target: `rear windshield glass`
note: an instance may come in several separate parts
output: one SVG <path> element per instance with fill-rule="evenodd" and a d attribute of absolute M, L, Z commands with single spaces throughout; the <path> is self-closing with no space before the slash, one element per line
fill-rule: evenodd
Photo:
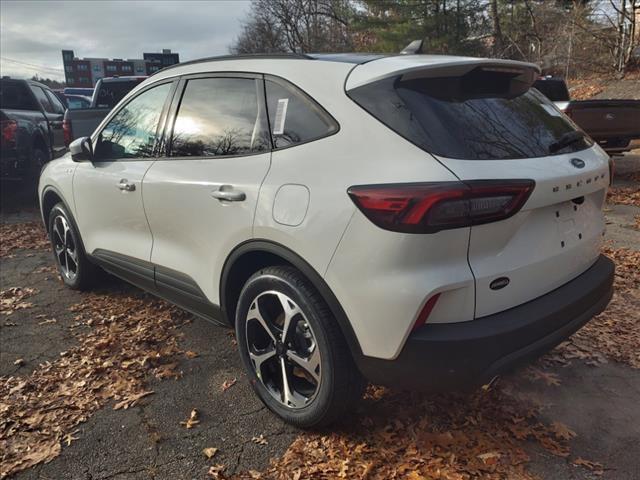
<path fill-rule="evenodd" d="M 103 82 L 100 87 L 95 93 L 97 95 L 96 106 L 98 108 L 112 108 L 128 93 L 135 87 L 145 79 L 132 80 L 111 82 Z"/>
<path fill-rule="evenodd" d="M 349 96 L 372 115 L 399 134 L 426 151 L 443 157 L 469 160 L 530 158 L 583 150 L 593 143 L 587 138 L 580 138 L 567 142 L 567 134 L 576 130 L 576 126 L 545 97 L 533 88 L 512 98 L 500 93 L 493 93 L 485 84 L 480 87 L 467 83 L 463 77 L 424 78 L 405 80 L 400 77 L 385 79 L 348 91 Z M 495 81 L 496 89 L 501 89 L 499 81 Z"/>
<path fill-rule="evenodd" d="M 4 81 L 0 83 L 0 108 L 5 109 L 30 110 L 37 110 L 30 94 L 25 84 L 21 83 Z"/>
<path fill-rule="evenodd" d="M 549 99 L 555 102 L 569 101 L 570 99 L 569 93 L 565 81 L 549 79 L 550 80 L 538 80 L 534 82 L 533 87 L 537 89 Z"/>

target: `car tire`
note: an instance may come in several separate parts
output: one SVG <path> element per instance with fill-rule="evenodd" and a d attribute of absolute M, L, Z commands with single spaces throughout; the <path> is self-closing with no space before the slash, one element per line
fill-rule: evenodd
<path fill-rule="evenodd" d="M 51 210 L 48 221 L 50 242 L 57 268 L 63 282 L 69 287 L 76 290 L 87 290 L 93 286 L 102 273 L 99 267 L 90 262 L 86 255 L 80 235 L 70 214 L 63 203 L 58 203 Z"/>
<path fill-rule="evenodd" d="M 297 269 L 287 266 L 273 266 L 262 269 L 250 277 L 241 291 L 236 311 L 236 332 L 241 358 L 252 386 L 263 403 L 286 422 L 300 428 L 322 427 L 336 421 L 351 409 L 361 397 L 366 384 L 356 366 L 340 329 L 325 301 L 309 281 Z"/>

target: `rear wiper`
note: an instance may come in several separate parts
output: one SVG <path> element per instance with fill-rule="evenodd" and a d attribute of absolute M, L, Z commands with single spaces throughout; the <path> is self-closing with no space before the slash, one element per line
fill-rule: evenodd
<path fill-rule="evenodd" d="M 556 142 L 551 143 L 548 147 L 549 153 L 554 153 L 584 138 L 586 135 L 583 131 L 577 130 L 563 134 Z"/>

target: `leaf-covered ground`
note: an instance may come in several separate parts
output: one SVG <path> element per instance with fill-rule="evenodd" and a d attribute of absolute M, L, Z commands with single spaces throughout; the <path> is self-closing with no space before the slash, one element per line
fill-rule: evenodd
<path fill-rule="evenodd" d="M 520 388 L 523 382 L 532 382 L 544 388 L 562 389 L 562 372 L 573 368 L 604 369 L 604 365 L 619 364 L 640 370 L 640 241 L 637 248 L 621 248 L 609 242 L 603 251 L 617 262 L 616 293 L 607 310 L 537 363 L 478 391 L 466 394 L 425 395 L 370 386 L 360 407 L 345 423 L 327 431 L 301 433 L 262 469 L 241 468 L 241 457 L 271 450 L 289 431 L 260 423 L 266 420 L 277 423 L 264 408 L 250 408 L 238 418 L 237 394 L 244 398 L 251 395 L 245 379 L 234 370 L 216 376 L 214 384 L 203 386 L 225 401 L 214 407 L 191 394 L 182 397 L 179 391 L 198 392 L 182 376 L 185 364 L 207 369 L 206 344 L 196 351 L 183 347 L 182 326 L 191 320 L 187 313 L 134 289 L 80 294 L 64 308 L 72 338 L 54 356 L 25 372 L 0 376 L 0 476 L 33 471 L 31 467 L 53 461 L 82 442 L 90 442 L 85 425 L 108 410 L 120 414 L 159 402 L 158 390 L 176 392 L 173 410 L 166 410 L 152 426 L 147 418 L 142 419 L 157 455 L 162 455 L 163 445 L 170 444 L 174 457 L 147 466 L 145 457 L 120 460 L 134 466 L 121 471 L 121 478 L 183 478 L 294 479 L 316 478 L 409 479 L 534 479 L 532 451 L 540 451 L 570 466 L 576 478 L 590 478 L 602 474 L 614 479 L 622 466 L 607 464 L 596 451 L 588 455 L 574 452 L 573 445 L 580 440 L 580 425 L 566 424 L 549 414 L 549 405 Z M 49 311 L 38 304 L 42 288 L 54 288 L 65 294 L 48 265 L 26 273 L 50 279 L 42 284 L 0 285 L 0 328 L 21 329 L 17 316 L 33 315 L 33 323 L 43 329 L 55 324 L 62 312 Z M 0 256 L 3 262 L 19 260 L 50 247 L 39 222 L 0 225 Z M 626 179 L 624 191 L 613 189 L 609 203 L 637 206 L 633 196 L 638 190 L 635 178 Z M 220 337 L 233 350 L 233 339 L 225 334 Z M 640 422 L 640 411 L 628 419 L 631 424 Z M 174 464 L 187 471 L 161 470 Z M 223 429 L 225 434 L 213 436 L 204 433 Z M 12 358 L 17 369 L 25 359 Z M 63 463 L 56 471 L 71 471 Z M 575 397 L 577 406 L 588 399 Z M 235 351 L 223 354 L 235 359 Z M 86 445 L 90 451 L 98 445 Z"/>

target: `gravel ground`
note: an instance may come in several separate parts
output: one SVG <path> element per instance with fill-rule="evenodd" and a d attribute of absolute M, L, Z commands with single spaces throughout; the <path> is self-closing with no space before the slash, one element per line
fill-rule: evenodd
<path fill-rule="evenodd" d="M 90 479 L 205 478 L 209 464 L 226 464 L 228 473 L 264 468 L 271 457 L 282 455 L 298 433 L 271 415 L 254 396 L 242 372 L 236 350 L 228 331 L 195 318 L 180 329 L 184 336 L 180 347 L 200 353 L 196 359 L 181 360 L 180 367 L 184 374 L 180 380 L 150 381 L 149 387 L 156 392 L 129 410 L 101 409 L 79 427 L 76 440 L 55 459 L 18 474 L 17 479 Z M 619 480 L 640 478 L 640 371 L 612 362 L 596 368 L 577 361 L 569 367 L 551 369 L 561 380 L 560 386 L 548 386 L 540 382 L 522 381 L 521 394 L 535 399 L 544 406 L 543 415 L 547 420 L 564 422 L 579 435 L 571 442 L 572 454 L 603 463 L 607 469 L 602 477 Z M 15 311 L 10 318 L 18 326 L 6 326 L 6 316 L 0 326 L 0 375 L 26 376 L 40 363 L 53 360 L 77 342 L 70 332 L 74 317 L 67 307 L 82 300 L 82 294 L 65 289 L 55 275 L 45 268 L 53 263 L 49 252 L 19 251 L 14 258 L 3 258 L 0 265 L 0 290 L 15 286 L 36 288 L 39 292 L 28 300 L 35 304 L 32 309 Z M 608 237 L 617 246 L 640 249 L 640 232 L 632 227 L 635 215 L 640 215 L 640 207 L 614 205 L 607 211 Z M 544 478 L 591 479 L 592 474 L 531 445 L 528 452 L 532 459 L 530 469 Z M 3 187 L 2 222 L 15 222 L 38 218 L 37 211 L 29 201 L 31 195 L 25 194 L 17 201 Z M 640 155 L 627 155 L 617 161 L 618 172 L 640 172 Z M 201 413 L 199 425 L 189 431 L 179 424 L 196 407 Z M 130 291 L 135 289 L 113 278 L 103 287 L 105 292 Z M 215 447 L 220 450 L 212 462 L 201 453 L 205 447 Z M 222 382 L 237 377 L 238 383 L 223 393 L 220 387 Z M 57 323 L 39 324 L 38 313 L 56 319 Z M 251 440 L 261 434 L 268 440 L 265 446 Z M 13 364 L 19 357 L 25 361 L 21 367 Z"/>

